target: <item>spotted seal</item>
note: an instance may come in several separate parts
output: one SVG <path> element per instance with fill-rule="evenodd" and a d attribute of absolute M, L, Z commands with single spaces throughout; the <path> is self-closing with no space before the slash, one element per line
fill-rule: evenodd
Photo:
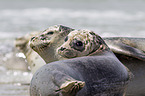
<path fill-rule="evenodd" d="M 39 69 L 36 72 L 33 76 L 30 87 L 30 95 L 33 96 L 39 96 L 37 95 L 46 96 L 77 96 L 123 96 L 125 92 L 126 87 L 130 78 L 130 73 L 129 73 L 127 68 L 121 63 L 105 43 L 102 38 L 91 31 L 85 31 L 83 30 L 76 33 L 76 31 L 71 32 L 65 39 L 66 42 L 60 47 L 57 49 L 59 54 L 65 57 L 70 57 L 68 56 L 75 57 L 77 58 L 74 58 L 49 63 L 43 66 Z M 75 50 L 76 51 L 82 52 L 83 55 L 92 54 L 92 56 L 90 56 L 76 57 L 77 56 L 83 56 L 80 54 L 76 54 Z M 69 48 L 74 48 L 74 50 L 69 50 Z M 74 34 L 75 36 L 71 36 L 70 34 Z M 92 47 L 88 46 L 91 45 Z"/>

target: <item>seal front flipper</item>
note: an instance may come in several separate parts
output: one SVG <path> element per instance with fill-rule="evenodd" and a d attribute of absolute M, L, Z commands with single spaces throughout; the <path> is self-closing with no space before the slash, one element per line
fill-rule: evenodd
<path fill-rule="evenodd" d="M 86 82 L 75 80 L 77 81 L 67 81 L 61 85 L 60 89 L 55 91 L 61 91 L 62 95 L 65 96 L 75 96 L 77 93 L 79 91 L 84 87 L 85 83 Z"/>
<path fill-rule="evenodd" d="M 114 43 L 112 44 L 108 44 L 111 50 L 116 54 L 124 55 L 127 56 L 139 59 L 140 60 L 141 60 L 145 61 L 145 53 L 142 51 L 136 48 L 129 46 L 125 44 L 119 43 Z"/>

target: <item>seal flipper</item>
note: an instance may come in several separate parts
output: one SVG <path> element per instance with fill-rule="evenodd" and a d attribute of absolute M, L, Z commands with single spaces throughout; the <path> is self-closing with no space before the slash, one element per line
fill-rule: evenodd
<path fill-rule="evenodd" d="M 74 81 L 67 81 L 61 85 L 60 90 L 63 95 L 64 96 L 75 96 L 77 93 L 79 91 L 84 87 L 85 83 L 86 82 L 80 81 L 76 81 L 78 80 Z"/>
<path fill-rule="evenodd" d="M 139 59 L 140 60 L 141 60 L 145 61 L 145 53 L 142 51 L 138 49 L 122 43 L 112 43 L 114 44 L 110 43 L 112 44 L 108 44 L 109 48 L 116 54 L 118 54 L 122 55 L 120 54 L 124 55 Z"/>

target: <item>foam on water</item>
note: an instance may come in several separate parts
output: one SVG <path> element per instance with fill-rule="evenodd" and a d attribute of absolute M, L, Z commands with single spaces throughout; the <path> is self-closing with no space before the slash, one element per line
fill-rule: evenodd
<path fill-rule="evenodd" d="M 134 12 L 130 12 L 119 10 L 107 10 L 103 11 L 97 10 L 83 10 L 63 9 L 58 8 L 60 9 L 54 8 L 56 9 L 46 8 L 31 8 L 29 9 L 10 9 L 0 10 L 1 15 L 0 18 L 0 23 L 2 26 L 0 29 L 1 33 L 8 32 L 0 36 L 4 38 L 9 37 L 14 37 L 26 34 L 28 32 L 36 30 L 42 30 L 46 29 L 50 24 L 50 26 L 52 25 L 61 24 L 74 27 L 79 29 L 82 28 L 94 30 L 102 36 L 106 36 L 105 33 L 108 36 L 112 36 L 113 33 L 115 37 L 116 36 L 124 36 L 124 34 L 128 33 L 127 36 L 141 36 L 145 36 L 145 35 L 132 34 L 137 32 L 141 33 L 144 29 L 145 19 L 145 12 L 140 11 Z M 122 32 L 121 34 L 119 33 Z"/>
<path fill-rule="evenodd" d="M 1 88 L 0 89 L 0 96 L 29 96 L 29 86 L 27 85 L 21 85 L 23 86 L 16 84 L 0 84 Z"/>
<path fill-rule="evenodd" d="M 15 24 L 27 24 L 28 21 L 26 20 L 37 20 L 35 21 L 43 20 L 47 20 L 60 19 L 64 18 L 63 19 L 67 18 L 74 19 L 72 18 L 85 19 L 83 18 L 93 20 L 95 19 L 97 20 L 104 19 L 109 19 L 122 20 L 130 21 L 143 20 L 145 19 L 145 14 L 144 12 L 140 12 L 132 13 L 126 12 L 119 10 L 109 10 L 105 11 L 93 10 L 79 10 L 63 9 L 58 9 L 42 8 L 37 8 L 33 9 L 20 9 L 22 10 L 16 9 L 10 10 L 10 9 L 5 10 L 1 10 L 0 13 L 1 13 L 0 20 L 4 22 L 4 20 L 11 20 L 9 21 Z"/>
<path fill-rule="evenodd" d="M 11 69 L 6 67 L 6 66 L 5 64 L 5 66 L 0 64 L 0 96 L 29 96 L 29 84 L 32 77 L 32 73 L 27 71 L 18 70 L 14 70 L 12 67 Z M 11 66 L 15 65 L 14 66 L 16 65 L 14 64 L 18 61 L 13 62 L 15 61 L 11 62 Z M 6 64 L 8 63 L 9 62 L 5 63 Z M 20 61 L 19 63 L 21 63 Z"/>
<path fill-rule="evenodd" d="M 13 96 L 29 96 L 29 84 L 32 77 L 32 74 L 30 72 L 26 72 L 18 70 L 8 70 L 4 67 L 0 66 L 0 77 L 1 75 L 0 80 L 0 96 L 10 96 L 8 95 Z"/>
<path fill-rule="evenodd" d="M 17 83 L 29 83 L 31 79 L 32 75 L 30 72 L 26 72 L 18 70 L 8 70 L 3 67 L 3 69 L 1 66 L 0 71 L 0 76 L 1 76 L 0 80 L 0 84 L 3 83 L 1 84 L 6 83 L 14 83 L 12 84 Z"/>

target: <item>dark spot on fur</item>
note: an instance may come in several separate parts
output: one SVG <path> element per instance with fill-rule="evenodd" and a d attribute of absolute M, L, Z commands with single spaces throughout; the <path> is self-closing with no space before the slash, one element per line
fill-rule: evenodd
<path fill-rule="evenodd" d="M 62 51 L 66 49 L 66 48 L 61 47 L 60 50 Z"/>
<path fill-rule="evenodd" d="M 64 39 L 65 43 L 68 39 L 68 36 L 65 36 L 67 37 Z"/>
<path fill-rule="evenodd" d="M 97 35 L 93 32 L 88 32 L 92 35 Z"/>
<path fill-rule="evenodd" d="M 33 67 L 35 67 L 35 64 L 33 64 Z"/>
<path fill-rule="evenodd" d="M 32 37 L 31 40 L 32 41 L 35 37 Z"/>
<path fill-rule="evenodd" d="M 47 45 L 46 44 L 41 47 L 41 48 L 45 48 L 49 45 Z"/>
<path fill-rule="evenodd" d="M 44 37 L 44 34 L 41 34 L 43 35 L 39 35 L 42 37 Z"/>
<path fill-rule="evenodd" d="M 41 40 L 45 40 L 46 38 L 47 37 L 43 34 L 39 36 L 42 36 L 40 38 Z"/>
<path fill-rule="evenodd" d="M 34 47 L 36 46 L 31 46 L 32 49 L 36 48 Z"/>
<path fill-rule="evenodd" d="M 102 46 L 100 50 L 103 50 L 103 48 Z"/>
<path fill-rule="evenodd" d="M 51 31 L 47 33 L 47 35 L 51 35 L 55 32 Z"/>

